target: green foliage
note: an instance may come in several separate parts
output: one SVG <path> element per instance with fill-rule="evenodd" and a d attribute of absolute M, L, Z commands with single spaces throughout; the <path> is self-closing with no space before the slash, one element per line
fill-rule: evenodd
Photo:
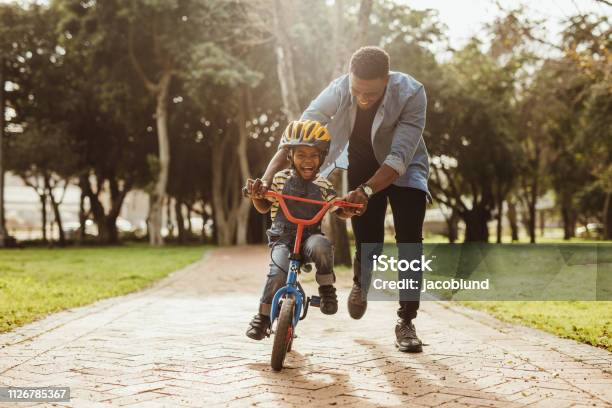
<path fill-rule="evenodd" d="M 6 63 L 8 81 L 17 85 L 7 95 L 8 105 L 17 113 L 10 121 L 24 132 L 10 134 L 8 157 L 12 170 L 24 172 L 45 166 L 58 174 L 78 176 L 93 175 L 98 181 L 113 180 L 129 187 L 151 188 L 158 172 L 155 102 L 149 85 L 157 83 L 164 73 L 172 72 L 168 108 L 171 160 L 169 192 L 180 201 L 209 203 L 211 195 L 211 161 L 223 139 L 234 145 L 244 125 L 247 129 L 249 165 L 254 177 L 262 173 L 284 127 L 275 50 L 276 42 L 269 0 L 108 0 L 102 1 L 54 0 L 47 6 L 0 5 L 0 50 Z M 561 210 L 588 220 L 603 220 L 602 196 L 612 193 L 611 92 L 610 25 L 606 16 L 577 15 L 570 18 L 555 52 L 538 55 L 543 39 L 540 22 L 529 20 L 523 8 L 508 10 L 483 28 L 490 34 L 485 40 L 473 39 L 460 49 L 450 49 L 436 10 L 415 10 L 399 0 L 374 1 L 366 43 L 383 45 L 391 57 L 393 70 L 409 73 L 425 85 L 428 97 L 427 125 L 424 135 L 432 160 L 431 188 L 440 203 L 457 211 L 467 224 L 485 224 L 507 198 L 539 197 L 552 187 Z M 294 2 L 287 16 L 299 104 L 304 108 L 336 74 L 345 70 L 358 33 L 359 1 L 344 1 L 341 14 L 331 1 Z M 228 170 L 235 164 L 227 155 Z"/>

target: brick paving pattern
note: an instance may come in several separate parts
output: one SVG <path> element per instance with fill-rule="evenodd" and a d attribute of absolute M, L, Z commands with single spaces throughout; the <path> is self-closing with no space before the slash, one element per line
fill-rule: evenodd
<path fill-rule="evenodd" d="M 357 322 L 349 318 L 345 304 L 350 282 L 347 277 L 339 282 L 340 308 L 338 315 L 324 316 L 315 308 L 298 327 L 298 337 L 281 373 L 272 372 L 269 366 L 271 339 L 255 343 L 244 336 L 248 322 L 256 310 L 268 260 L 267 248 L 254 246 L 215 250 L 201 261 L 173 274 L 147 290 L 59 313 L 0 336 L 0 386 L 71 386 L 71 401 L 53 405 L 76 407 L 120 406 L 141 407 L 243 407 L 315 406 L 368 407 L 391 406 L 428 407 L 612 407 L 612 353 L 534 330 L 503 323 L 484 314 L 446 303 L 424 302 L 415 326 L 426 345 L 422 354 L 400 354 L 394 346 L 395 303 L 371 302 L 365 317 Z M 314 293 L 315 287 L 307 283 L 307 293 Z M 11 406 L 23 407 L 37 404 L 18 403 Z"/>

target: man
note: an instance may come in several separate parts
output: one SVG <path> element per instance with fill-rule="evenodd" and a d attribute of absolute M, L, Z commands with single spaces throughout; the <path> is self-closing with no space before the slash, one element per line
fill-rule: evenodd
<path fill-rule="evenodd" d="M 346 166 L 346 153 L 348 153 L 348 172 L 349 192 L 346 198 L 349 202 L 364 203 L 366 207 L 351 220 L 356 242 L 353 285 L 348 301 L 348 310 L 352 318 L 361 319 L 368 305 L 365 294 L 369 287 L 373 251 L 362 259 L 362 243 L 384 243 L 384 224 L 387 202 L 391 204 L 397 243 L 411 243 L 422 252 L 422 228 L 427 198 L 430 198 L 427 186 L 429 167 L 428 155 L 422 134 L 425 125 L 426 97 L 423 85 L 407 74 L 389 71 L 389 56 L 383 49 L 369 46 L 358 49 L 351 57 L 349 73 L 336 79 L 311 103 L 302 116 L 301 120 L 315 120 L 326 124 L 332 136 L 330 150 L 322 169 Z M 422 352 L 422 344 L 411 321 L 417 316 L 419 304 L 418 291 L 408 300 L 401 300 L 397 314 L 399 319 L 395 329 L 397 349 L 406 352 Z M 286 152 L 279 148 L 261 179 L 255 181 L 254 190 L 271 185 L 273 174 L 288 165 Z M 403 257 L 416 257 L 417 253 L 407 254 Z"/>

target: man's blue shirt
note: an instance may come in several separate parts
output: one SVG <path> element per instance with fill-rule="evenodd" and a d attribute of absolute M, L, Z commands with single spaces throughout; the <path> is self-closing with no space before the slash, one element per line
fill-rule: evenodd
<path fill-rule="evenodd" d="M 417 188 L 427 193 L 429 199 L 431 200 L 427 184 L 429 173 L 429 162 L 428 153 L 422 135 L 425 126 L 427 102 L 424 86 L 408 74 L 397 72 L 391 72 L 384 96 L 374 119 L 371 132 L 372 144 L 375 156 L 380 165 L 385 164 L 393 168 L 400 176 L 392 183 L 398 186 Z M 331 82 L 311 103 L 302 116 L 301 120 L 316 120 L 326 125 L 332 136 L 330 151 L 321 169 L 321 174 L 326 176 L 336 167 L 347 169 L 348 165 L 348 143 L 355 122 L 357 102 L 350 92 L 349 74 L 345 74 Z"/>

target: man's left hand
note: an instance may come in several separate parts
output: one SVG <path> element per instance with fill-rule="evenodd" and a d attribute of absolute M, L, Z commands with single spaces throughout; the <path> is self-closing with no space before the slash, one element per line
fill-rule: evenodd
<path fill-rule="evenodd" d="M 351 203 L 359 204 L 363 204 L 363 208 L 344 208 L 345 211 L 352 216 L 353 215 L 362 216 L 360 215 L 364 214 L 367 208 L 368 198 L 362 190 L 358 188 L 349 192 L 344 198 L 342 199 Z"/>

